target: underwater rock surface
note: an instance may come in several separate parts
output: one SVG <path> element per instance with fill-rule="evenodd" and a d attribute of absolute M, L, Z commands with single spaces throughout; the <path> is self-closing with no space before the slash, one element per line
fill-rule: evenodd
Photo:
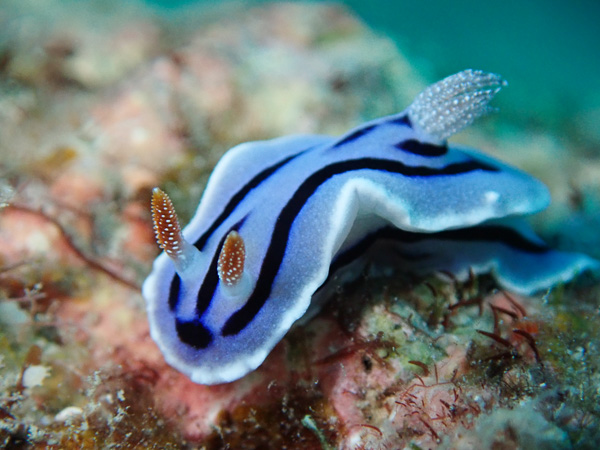
<path fill-rule="evenodd" d="M 416 280 L 398 271 L 384 278 L 363 278 L 339 290 L 318 317 L 290 332 L 257 371 L 233 383 L 210 387 L 196 385 L 166 364 L 149 335 L 140 286 L 156 254 L 148 206 L 153 185 L 167 188 L 185 224 L 193 212 L 212 168 L 223 152 L 239 142 L 294 133 L 340 133 L 365 120 L 401 110 L 430 82 L 390 41 L 370 31 L 340 5 L 270 4 L 265 6 L 161 16 L 142 6 L 93 3 L 84 9 L 67 2 L 49 2 L 41 13 L 32 2 L 9 1 L 1 14 L 5 25 L 0 32 L 0 151 L 2 166 L 0 237 L 0 447 L 93 448 L 108 446 L 163 448 L 284 448 L 395 448 L 405 446 L 455 448 L 492 448 L 510 443 L 516 446 L 584 447 L 599 439 L 599 285 L 583 280 L 527 299 L 497 290 L 488 276 L 459 283 L 446 273 Z M 600 244 L 592 226 L 598 219 L 600 153 L 544 131 L 502 124 L 500 114 L 458 138 L 538 176 L 552 189 L 554 205 L 533 222 L 551 244 L 600 257 Z"/>

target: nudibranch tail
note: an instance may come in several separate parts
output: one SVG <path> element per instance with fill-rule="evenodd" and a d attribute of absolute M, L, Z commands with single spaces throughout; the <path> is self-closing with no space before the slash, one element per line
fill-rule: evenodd
<path fill-rule="evenodd" d="M 186 268 L 192 265 L 192 262 L 200 257 L 200 253 L 198 249 L 184 239 L 178 218 L 171 200 L 165 192 L 158 188 L 153 188 L 151 206 L 153 222 L 157 243 L 174 262 L 177 272 L 181 275 L 185 274 Z"/>
<path fill-rule="evenodd" d="M 450 76 L 430 86 L 418 95 L 408 109 L 408 112 L 411 122 L 428 135 L 441 141 L 460 131 L 469 125 L 475 120 L 493 110 L 488 104 L 501 88 L 507 84 L 499 75 L 476 70 L 469 69 Z"/>
<path fill-rule="evenodd" d="M 245 295 L 249 293 L 251 288 L 251 282 L 250 277 L 244 270 L 246 255 L 244 240 L 237 231 L 233 230 L 228 233 L 219 255 L 217 267 L 218 275 L 221 282 L 224 293 L 230 297 L 235 297 Z"/>

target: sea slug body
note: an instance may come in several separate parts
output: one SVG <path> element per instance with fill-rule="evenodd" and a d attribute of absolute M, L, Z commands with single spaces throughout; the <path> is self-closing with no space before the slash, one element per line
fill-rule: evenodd
<path fill-rule="evenodd" d="M 582 270 L 598 266 L 593 259 L 579 254 L 551 251 L 518 216 L 539 211 L 550 203 L 546 187 L 527 174 L 477 152 L 447 145 L 446 139 L 489 110 L 488 103 L 504 83 L 498 75 L 468 69 L 426 88 L 404 112 L 368 122 L 339 137 L 316 135 L 295 136 L 242 144 L 228 151 L 215 168 L 193 220 L 182 231 L 167 194 L 156 188 L 153 194 L 153 211 L 157 240 L 164 251 L 157 259 L 143 287 L 152 336 L 170 364 L 201 385 L 233 381 L 257 368 L 294 323 L 304 315 L 312 302 L 326 295 L 333 275 L 342 283 L 363 267 L 368 255 L 377 245 L 394 246 L 405 270 L 421 273 L 444 269 L 463 279 L 471 271 L 479 273 L 491 272 L 501 286 L 525 295 L 569 279 Z"/>

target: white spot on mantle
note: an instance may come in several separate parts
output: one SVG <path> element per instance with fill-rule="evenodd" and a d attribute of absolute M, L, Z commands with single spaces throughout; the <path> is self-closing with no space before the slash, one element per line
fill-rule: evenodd
<path fill-rule="evenodd" d="M 486 191 L 484 195 L 485 201 L 489 204 L 491 204 L 496 203 L 499 197 L 499 196 L 498 192 L 494 191 Z"/>

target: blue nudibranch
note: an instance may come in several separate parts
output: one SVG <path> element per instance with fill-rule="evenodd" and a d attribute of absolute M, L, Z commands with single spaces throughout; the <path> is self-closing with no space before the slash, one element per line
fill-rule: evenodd
<path fill-rule="evenodd" d="M 471 269 L 475 273 L 491 272 L 502 287 L 526 294 L 546 288 L 597 264 L 593 259 L 580 254 L 556 252 L 548 248 L 518 216 L 539 211 L 550 203 L 546 186 L 527 174 L 477 152 L 448 146 L 446 139 L 489 110 L 488 103 L 505 83 L 498 75 L 468 69 L 444 79 L 424 90 L 404 112 L 368 122 L 339 137 L 316 135 L 295 136 L 242 144 L 228 151 L 215 168 L 194 218 L 182 232 L 169 197 L 157 188 L 153 194 L 153 215 L 157 238 L 164 251 L 155 261 L 152 272 L 143 285 L 152 336 L 170 364 L 201 385 L 233 381 L 256 369 L 296 321 L 304 315 L 310 304 L 328 296 L 326 287 L 346 280 L 363 268 L 367 254 L 379 245 L 392 246 L 402 269 L 420 273 L 443 270 L 465 279 Z"/>

